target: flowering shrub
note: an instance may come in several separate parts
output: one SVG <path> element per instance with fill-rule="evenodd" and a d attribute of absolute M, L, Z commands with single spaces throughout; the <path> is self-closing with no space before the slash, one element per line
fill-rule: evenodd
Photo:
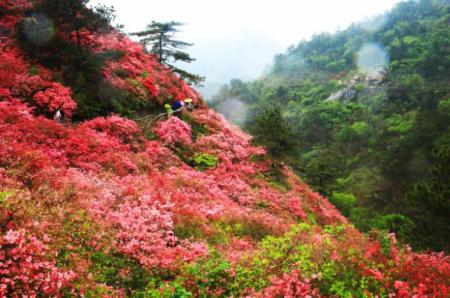
<path fill-rule="evenodd" d="M 2 79 L 0 82 L 0 87 L 12 90 L 16 85 L 16 75 L 22 74 L 27 71 L 27 66 L 18 49 L 9 47 L 3 44 L 0 44 L 0 76 Z"/>
<path fill-rule="evenodd" d="M 8 11 L 21 11 L 32 8 L 33 5 L 31 1 L 27 0 L 1 0 L 0 3 L 0 8 L 1 8 Z"/>
<path fill-rule="evenodd" d="M 133 257 L 140 261 L 141 264 L 149 268 L 157 266 L 168 266 L 173 260 L 170 255 L 165 255 L 165 258 L 161 258 L 161 253 L 168 248 L 169 239 L 165 239 L 165 232 L 172 230 L 172 223 L 170 211 L 170 206 L 160 205 L 149 197 L 144 196 L 137 201 L 128 202 L 119 206 L 117 212 L 111 212 L 108 217 L 108 221 L 120 227 L 116 246 L 120 251 Z"/>
<path fill-rule="evenodd" d="M 75 126 L 64 127 L 51 120 L 33 116 L 33 110 L 17 99 L 0 101 L 0 163 L 4 169 L 1 174 L 11 187 L 27 186 L 38 206 L 59 206 L 62 210 L 69 202 L 86 212 L 102 228 L 92 242 L 92 249 L 112 250 L 136 261 L 139 266 L 183 274 L 185 264 L 198 264 L 213 259 L 207 245 L 221 251 L 229 266 L 218 285 L 212 275 L 207 275 L 209 286 L 192 285 L 188 279 L 179 281 L 180 286 L 194 293 L 201 290 L 205 295 L 220 296 L 224 294 L 266 296 L 307 294 L 336 295 L 370 295 L 376 293 L 399 295 L 425 295 L 444 298 L 448 293 L 449 258 L 440 254 L 415 254 L 398 247 L 394 238 L 367 240 L 353 228 L 346 226 L 347 221 L 322 197 L 311 192 L 307 186 L 286 169 L 281 170 L 290 188 L 283 189 L 273 187 L 257 173 L 268 170 L 263 161 L 250 161 L 252 155 L 245 152 L 254 150 L 243 137 L 220 138 L 220 142 L 210 144 L 218 154 L 223 150 L 231 150 L 216 167 L 205 172 L 197 171 L 180 161 L 172 151 L 175 138 L 158 141 L 146 141 L 135 123 L 116 116 L 95 119 Z M 200 136 L 196 142 L 192 140 L 188 125 L 173 116 L 169 123 L 178 125 L 185 136 L 185 145 L 207 149 Z M 70 267 L 81 276 L 89 275 L 88 266 Z M 290 225 L 300 220 L 311 223 L 286 233 Z M 219 264 L 214 261 L 208 265 L 212 273 Z M 229 143 L 239 142 L 238 153 Z M 77 263 L 83 264 L 84 255 L 78 255 Z M 44 207 L 32 214 L 47 213 Z M 211 135 L 225 134 L 217 128 Z M 12 202 L 14 208 L 21 210 L 20 204 Z M 55 265 L 54 260 L 49 259 L 47 266 Z M 86 285 L 97 280 L 86 278 Z M 20 290 L 30 294 L 32 288 Z M 122 291 L 113 287 L 110 291 Z"/>
<path fill-rule="evenodd" d="M 158 63 L 154 56 L 145 54 L 142 47 L 139 43 L 132 41 L 127 37 L 117 32 L 112 32 L 107 34 L 96 36 L 95 40 L 89 44 L 92 50 L 96 53 L 100 53 L 110 51 L 116 51 L 121 53 L 120 59 L 112 60 L 107 62 L 103 70 L 106 79 L 114 86 L 121 89 L 126 90 L 136 95 L 142 100 L 155 100 L 160 103 L 168 98 L 175 99 L 180 99 L 191 98 L 196 103 L 201 103 L 199 97 L 195 91 L 166 67 Z"/>
<path fill-rule="evenodd" d="M 192 143 L 192 131 L 189 125 L 177 117 L 170 117 L 168 120 L 160 122 L 159 121 L 154 129 L 155 132 L 164 144 L 173 145 L 177 143 L 181 144 L 188 145 Z"/>
<path fill-rule="evenodd" d="M 0 236 L 0 297 L 8 297 L 26 295 L 36 296 L 41 295 L 49 296 L 61 294 L 66 289 L 70 289 L 70 285 L 76 275 L 71 271 L 63 271 L 57 268 L 54 261 L 47 261 L 46 257 L 50 252 L 48 247 L 34 236 L 29 235 L 23 230 L 8 230 L 6 233 Z"/>
<path fill-rule="evenodd" d="M 71 92 L 70 88 L 65 87 L 58 83 L 53 82 L 45 91 L 40 91 L 36 93 L 33 97 L 37 104 L 41 106 L 46 106 L 50 112 L 54 112 L 59 108 L 65 112 L 67 116 L 71 116 L 76 108 L 76 103 L 72 100 L 71 96 Z"/>
<path fill-rule="evenodd" d="M 54 112 L 58 108 L 62 110 L 70 117 L 76 108 L 76 104 L 71 95 L 71 89 L 56 82 L 50 82 L 51 76 L 47 70 L 39 66 L 36 68 L 40 74 L 38 75 L 29 75 L 28 71 L 29 67 L 23 57 L 20 51 L 15 48 L 0 45 L 0 76 L 2 79 L 0 82 L 0 97 L 8 97 L 13 96 L 17 98 L 30 99 L 37 105 L 41 107 L 45 107 L 49 112 Z"/>
<path fill-rule="evenodd" d="M 301 274 L 297 271 L 294 270 L 287 274 L 284 274 L 280 277 L 272 279 L 272 285 L 266 288 L 257 294 L 253 295 L 255 297 L 284 297 L 288 298 L 303 297 L 321 297 L 317 288 L 311 287 L 310 280 L 302 278 Z"/>
<path fill-rule="evenodd" d="M 137 123 L 118 116 L 113 115 L 108 117 L 99 117 L 89 121 L 84 122 L 81 126 L 90 128 L 99 132 L 104 132 L 110 137 L 114 137 L 119 139 L 122 143 L 129 144 L 137 145 L 139 143 L 144 141 L 144 138 L 142 136 L 141 130 L 137 124 Z"/>

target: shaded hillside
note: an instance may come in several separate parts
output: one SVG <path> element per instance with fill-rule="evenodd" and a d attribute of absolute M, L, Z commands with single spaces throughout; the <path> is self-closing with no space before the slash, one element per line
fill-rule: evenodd
<path fill-rule="evenodd" d="M 114 114 L 73 123 L 60 124 L 49 118 L 59 107 L 68 117 L 87 118 L 91 113 L 130 112 L 118 109 L 109 97 L 99 97 L 93 80 L 71 80 L 68 64 L 72 60 L 44 59 L 47 48 L 36 49 L 33 53 L 16 37 L 25 22 L 34 22 L 32 6 L 29 1 L 4 1 L 0 2 L 0 22 L 2 37 L 0 47 L 0 169 L 0 297 L 82 296 L 87 297 L 301 297 L 360 297 L 387 296 L 448 297 L 450 261 L 444 254 L 420 254 L 398 244 L 394 235 L 378 232 L 366 237 L 356 230 L 327 199 L 312 191 L 288 167 L 273 162 L 262 147 L 251 146 L 251 137 L 202 104 L 195 92 L 126 37 L 109 28 L 71 40 L 72 33 L 48 39 L 41 48 L 61 37 L 61 45 L 82 55 L 98 55 L 113 50 L 119 58 L 100 63 L 101 82 L 119 93 L 120 107 L 128 107 L 132 113 L 160 111 L 163 99 L 191 97 L 200 107 L 179 117 L 173 116 L 143 129 L 135 122 Z M 89 16 L 92 12 L 82 7 L 76 20 Z M 144 106 L 138 109 L 126 100 L 141 100 Z M 35 9 L 54 2 L 38 1 Z M 82 86 L 92 89 L 84 98 Z M 80 69 L 79 79 L 88 74 Z M 82 28 L 75 26 L 75 37 Z M 83 2 L 67 1 L 70 5 Z"/>
<path fill-rule="evenodd" d="M 226 114 L 227 107 L 239 105 L 239 112 L 248 111 L 242 127 L 255 135 L 257 143 L 283 155 L 275 157 L 285 160 L 317 191 L 328 197 L 362 232 L 377 228 L 393 232 L 416 249 L 450 250 L 450 209 L 449 169 L 450 135 L 449 125 L 450 71 L 450 7 L 448 1 L 404 1 L 388 13 L 333 34 L 323 33 L 292 47 L 285 53 L 276 56 L 270 73 L 264 78 L 251 82 L 231 81 L 216 97 L 215 107 Z"/>

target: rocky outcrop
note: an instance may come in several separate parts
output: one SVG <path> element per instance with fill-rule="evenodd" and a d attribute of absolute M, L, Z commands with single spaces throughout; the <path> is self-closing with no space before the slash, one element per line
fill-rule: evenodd
<path fill-rule="evenodd" d="M 345 87 L 331 94 L 326 100 L 329 101 L 336 101 L 347 102 L 352 101 L 356 99 L 358 95 L 357 85 L 362 86 L 364 90 L 379 89 L 385 87 L 385 72 L 374 72 L 366 75 L 360 74 L 354 76 L 347 83 L 343 83 Z"/>

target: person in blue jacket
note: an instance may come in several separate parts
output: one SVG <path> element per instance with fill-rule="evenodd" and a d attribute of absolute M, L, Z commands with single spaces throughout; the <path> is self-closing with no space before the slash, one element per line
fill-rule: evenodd
<path fill-rule="evenodd" d="M 174 115 L 179 116 L 181 113 L 184 107 L 184 102 L 180 100 L 177 100 L 173 102 L 171 107 Z"/>

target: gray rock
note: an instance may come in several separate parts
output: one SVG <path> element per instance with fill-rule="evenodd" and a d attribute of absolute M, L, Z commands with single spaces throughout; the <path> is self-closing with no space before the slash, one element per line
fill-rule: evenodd
<path fill-rule="evenodd" d="M 344 101 L 349 101 L 353 100 L 356 96 L 356 91 L 353 89 L 348 87 L 343 89 L 342 89 L 330 95 L 326 100 L 329 101 L 337 101 L 335 100 Z"/>

